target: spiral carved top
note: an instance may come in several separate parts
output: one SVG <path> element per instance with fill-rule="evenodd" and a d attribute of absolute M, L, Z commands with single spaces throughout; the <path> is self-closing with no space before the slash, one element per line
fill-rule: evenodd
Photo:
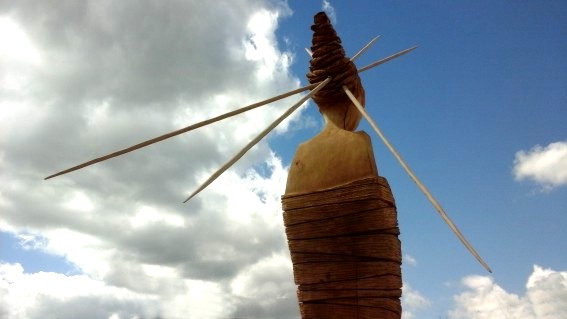
<path fill-rule="evenodd" d="M 313 98 L 319 106 L 324 105 L 339 103 L 347 98 L 342 88 L 344 84 L 353 92 L 362 86 L 356 67 L 345 54 L 341 41 L 327 16 L 324 12 L 318 12 L 314 18 L 314 25 L 310 26 L 314 32 L 311 46 L 312 56 L 310 63 L 310 72 L 306 75 L 310 83 L 318 83 L 330 76 L 332 79 L 325 87 L 316 94 Z"/>

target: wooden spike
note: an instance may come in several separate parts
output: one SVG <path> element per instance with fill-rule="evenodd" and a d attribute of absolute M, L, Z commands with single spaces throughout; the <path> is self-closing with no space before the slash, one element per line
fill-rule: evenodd
<path fill-rule="evenodd" d="M 359 74 L 360 73 L 372 68 L 387 62 L 401 56 L 414 50 L 418 47 L 416 46 L 409 48 L 401 51 L 390 56 L 370 64 L 366 66 L 359 69 L 358 70 Z"/>
<path fill-rule="evenodd" d="M 353 62 L 370 48 L 380 37 L 381 36 L 377 36 L 374 38 L 358 52 L 350 59 Z"/>
<path fill-rule="evenodd" d="M 186 127 L 151 139 L 126 148 L 91 160 L 56 173 L 48 176 L 44 178 L 45 180 L 72 172 L 100 162 L 119 156 L 164 140 L 190 131 L 230 117 L 276 101 L 305 91 L 313 88 L 322 83 L 321 81 L 320 83 L 311 84 L 295 90 L 290 91 L 274 97 L 255 103 L 242 108 Z M 357 70 L 359 73 L 389 61 L 413 50 L 418 47 L 413 47 L 399 52 L 393 55 L 373 63 Z M 366 47 L 368 47 L 374 43 L 379 37 L 375 37 Z M 360 51 L 362 52 L 357 53 L 353 59 L 360 55 L 365 48 Z"/>
<path fill-rule="evenodd" d="M 71 172 L 107 160 L 133 151 L 170 138 L 190 131 L 236 115 L 253 109 L 273 102 L 302 92 L 313 88 L 317 86 L 317 84 L 312 84 L 279 95 L 244 107 L 221 115 L 183 128 L 148 140 L 126 148 L 100 157 L 94 159 L 59 172 L 44 178 L 45 180 Z"/>
<path fill-rule="evenodd" d="M 291 107 L 281 116 L 263 131 L 255 138 L 243 148 L 231 159 L 220 168 L 190 195 L 184 202 L 185 203 L 195 196 L 209 185 L 215 180 L 230 167 L 236 162 L 248 151 L 262 139 L 286 118 L 291 114 L 300 106 L 315 94 L 327 84 L 331 80 L 328 77 L 326 80 L 320 83 L 308 94 L 302 98 L 295 104 Z"/>
<path fill-rule="evenodd" d="M 312 57 L 313 53 L 312 52 L 309 48 L 305 48 L 305 50 L 310 57 Z"/>
<path fill-rule="evenodd" d="M 343 89 L 356 107 L 370 124 L 384 143 L 418 187 L 422 191 L 454 233 L 469 251 L 480 263 L 488 272 L 492 273 L 492 271 L 468 241 L 449 217 L 436 199 L 432 195 L 422 182 L 420 181 L 397 151 L 387 139 L 374 121 L 365 110 L 364 108 L 346 86 L 343 86 Z"/>

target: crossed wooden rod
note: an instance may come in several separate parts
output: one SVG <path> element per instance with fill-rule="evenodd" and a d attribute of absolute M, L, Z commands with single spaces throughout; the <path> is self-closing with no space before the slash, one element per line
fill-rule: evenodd
<path fill-rule="evenodd" d="M 71 172 L 133 151 L 170 138 L 196 129 L 279 100 L 305 91 L 312 90 L 303 97 L 244 147 L 232 158 L 214 173 L 190 195 L 183 201 L 185 203 L 202 191 L 237 161 L 255 145 L 292 113 L 327 84 L 331 81 L 331 76 L 326 79 L 321 82 L 308 85 L 267 99 L 215 117 L 154 138 L 106 155 L 99 157 L 64 170 L 46 177 L 45 180 Z M 406 172 L 424 194 L 450 228 L 467 249 L 488 272 L 493 272 L 487 264 L 467 240 L 434 197 L 414 173 L 398 152 L 388 140 L 361 104 L 347 87 L 343 86 L 344 91 L 355 106 L 369 123 Z M 358 69 L 360 73 L 399 57 L 414 50 L 418 46 L 414 46 L 377 61 Z M 373 39 L 351 58 L 353 62 L 376 42 L 380 36 Z M 306 49 L 310 55 L 310 51 Z"/>

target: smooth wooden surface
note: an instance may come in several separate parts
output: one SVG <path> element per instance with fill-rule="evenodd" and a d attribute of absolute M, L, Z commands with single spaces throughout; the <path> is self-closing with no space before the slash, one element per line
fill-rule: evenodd
<path fill-rule="evenodd" d="M 356 180 L 378 175 L 370 138 L 365 132 L 353 132 L 341 129 L 329 122 L 324 130 L 312 139 L 302 144 L 298 148 L 291 164 L 286 187 L 286 195 L 312 192 L 347 184 Z"/>

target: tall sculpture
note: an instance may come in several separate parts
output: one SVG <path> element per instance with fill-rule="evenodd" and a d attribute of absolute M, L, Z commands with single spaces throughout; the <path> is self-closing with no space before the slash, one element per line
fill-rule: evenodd
<path fill-rule="evenodd" d="M 185 203 L 204 189 L 308 99 L 313 97 L 325 121 L 325 127 L 317 136 L 299 146 L 291 164 L 285 193 L 282 197 L 283 216 L 294 272 L 302 318 L 375 318 L 388 319 L 401 317 L 401 249 L 395 202 L 387 180 L 378 174 L 370 138 L 365 132 L 353 132 L 364 116 L 408 174 L 433 205 L 451 229 L 476 259 L 490 272 L 491 270 L 460 232 L 441 207 L 385 137 L 364 109 L 365 92 L 358 74 L 416 49 L 409 48 L 357 70 L 352 61 L 374 43 L 376 38 L 352 58 L 347 58 L 340 40 L 325 13 L 321 12 L 314 16 L 311 69 L 307 76 L 309 85 L 244 107 L 154 138 L 66 169 L 45 178 L 50 179 L 107 160 L 221 120 L 308 90 L 311 90 L 234 156 L 189 196 Z"/>
<path fill-rule="evenodd" d="M 285 224 L 302 318 L 401 318 L 401 248 L 395 203 L 386 179 L 378 175 L 370 138 L 365 132 L 354 132 L 362 116 L 342 89 L 343 84 L 354 93 L 358 101 L 364 101 L 365 93 L 355 66 L 346 56 L 339 39 L 326 15 L 320 12 L 315 17 L 311 66 L 308 78 L 311 83 L 317 83 L 328 77 L 335 79 L 313 96 L 325 121 L 324 129 L 315 137 L 299 146 L 291 164 L 286 187 L 286 193 L 282 198 Z"/>

